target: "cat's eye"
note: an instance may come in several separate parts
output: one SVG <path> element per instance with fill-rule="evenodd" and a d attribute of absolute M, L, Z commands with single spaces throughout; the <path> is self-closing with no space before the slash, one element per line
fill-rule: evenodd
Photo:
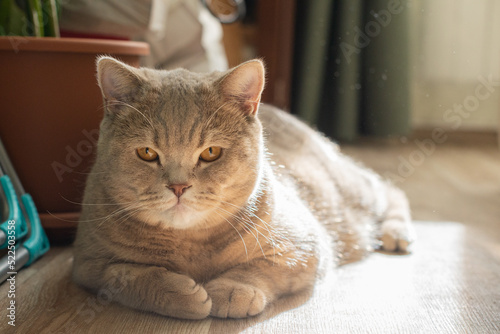
<path fill-rule="evenodd" d="M 220 147 L 213 146 L 206 149 L 201 153 L 200 158 L 202 160 L 206 162 L 211 162 L 217 160 L 221 155 L 222 151 L 221 147 Z"/>
<path fill-rule="evenodd" d="M 158 159 L 158 153 L 154 150 L 148 147 L 142 147 L 137 149 L 137 153 L 138 155 L 142 160 L 150 162 Z"/>

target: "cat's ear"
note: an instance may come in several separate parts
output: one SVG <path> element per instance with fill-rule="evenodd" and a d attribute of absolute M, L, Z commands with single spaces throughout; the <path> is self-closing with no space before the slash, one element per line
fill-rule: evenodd
<path fill-rule="evenodd" d="M 104 56 L 97 59 L 97 77 L 99 86 L 103 96 L 106 101 L 121 101 L 123 102 L 129 100 L 131 95 L 137 90 L 143 80 L 135 68 L 121 62 L 111 57 Z"/>
<path fill-rule="evenodd" d="M 251 60 L 240 65 L 231 70 L 222 78 L 221 85 L 221 89 L 224 96 L 238 104 L 247 115 L 256 115 L 258 110 L 262 92 L 264 88 L 265 80 L 265 69 L 262 61 L 258 60 Z"/>

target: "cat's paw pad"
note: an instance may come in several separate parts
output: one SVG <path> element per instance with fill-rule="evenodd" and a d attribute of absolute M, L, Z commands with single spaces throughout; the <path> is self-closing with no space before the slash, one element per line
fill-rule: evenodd
<path fill-rule="evenodd" d="M 243 318 L 256 315 L 262 312 L 266 305 L 266 298 L 262 290 L 250 285 L 237 282 L 230 279 L 220 278 L 208 283 L 205 287 L 212 299 L 212 309 L 210 313 L 212 316 L 222 318 Z"/>
<path fill-rule="evenodd" d="M 163 289 L 162 293 L 160 293 L 155 297 L 156 302 L 162 306 L 162 310 L 157 313 L 185 319 L 202 319 L 209 316 L 212 305 L 212 301 L 206 290 L 200 285 L 190 278 L 187 278 L 182 280 L 171 280 L 168 286 Z"/>
<path fill-rule="evenodd" d="M 410 251 L 410 247 L 412 243 L 415 239 L 415 234 L 412 226 L 408 223 L 398 220 L 388 220 L 383 222 L 381 228 L 381 248 L 386 251 L 393 252 L 401 252 L 406 253 Z"/>

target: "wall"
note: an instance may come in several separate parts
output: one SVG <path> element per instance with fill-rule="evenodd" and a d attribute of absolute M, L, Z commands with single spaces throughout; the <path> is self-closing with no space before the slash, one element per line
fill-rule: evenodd
<path fill-rule="evenodd" d="M 459 130 L 496 130 L 499 124 L 500 102 L 499 96 L 500 86 L 486 87 L 482 82 L 491 78 L 495 81 L 500 81 L 500 0 L 422 0 L 412 2 L 413 10 L 413 27 L 416 38 L 413 42 L 413 111 L 412 120 L 414 128 L 426 128 L 439 126 L 445 128 L 455 128 Z M 457 117 L 461 118 L 459 127 Z M 485 93 L 489 87 L 489 94 Z"/>

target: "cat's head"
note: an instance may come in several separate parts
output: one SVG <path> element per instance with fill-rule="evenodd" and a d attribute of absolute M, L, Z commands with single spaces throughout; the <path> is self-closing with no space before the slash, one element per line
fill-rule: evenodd
<path fill-rule="evenodd" d="M 263 154 L 262 129 L 257 114 L 264 83 L 264 68 L 262 62 L 258 60 L 247 62 L 226 72 L 199 74 L 184 70 L 164 71 L 142 68 L 138 70 L 109 57 L 101 57 L 97 63 L 98 79 L 105 103 L 105 114 L 101 126 L 95 173 L 102 173 L 98 179 L 113 203 L 120 203 L 127 214 L 135 215 L 146 223 L 179 229 L 209 226 L 222 222 L 255 195 L 259 181 Z"/>

